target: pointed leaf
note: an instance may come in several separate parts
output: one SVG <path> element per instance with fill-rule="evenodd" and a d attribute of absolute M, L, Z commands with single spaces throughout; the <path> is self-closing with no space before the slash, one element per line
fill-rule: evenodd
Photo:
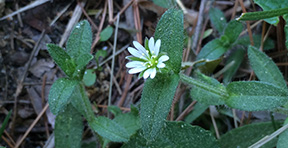
<path fill-rule="evenodd" d="M 54 82 L 50 90 L 48 98 L 49 105 L 51 112 L 55 115 L 56 115 L 60 112 L 59 111 L 63 110 L 65 106 L 69 103 L 70 99 L 71 96 L 75 88 L 75 86 L 80 82 L 73 80 L 72 80 L 65 78 L 60 78 Z"/>
<path fill-rule="evenodd" d="M 246 148 L 250 146 L 266 136 L 271 134 L 275 131 L 271 122 L 261 122 L 263 123 L 258 123 L 246 125 L 232 130 L 221 136 L 219 142 L 222 148 L 230 147 L 233 148 Z M 276 146 L 277 139 L 272 139 L 272 140 L 264 145 L 263 144 L 263 148 L 271 148 Z M 276 122 L 278 126 L 279 124 L 280 126 L 279 122 Z"/>
<path fill-rule="evenodd" d="M 282 88 L 287 88 L 286 83 L 286 82 L 284 79 L 282 74 L 275 63 L 264 53 L 252 46 L 249 46 L 248 51 L 248 55 L 250 63 L 251 66 L 258 78 L 262 81 L 271 83 Z"/>
<path fill-rule="evenodd" d="M 86 20 L 79 22 L 74 28 L 66 44 L 67 52 L 75 61 L 78 67 L 76 68 L 81 70 L 81 69 L 88 64 L 88 62 L 94 57 L 90 54 L 90 50 L 92 42 L 92 32 L 88 21 Z"/>
<path fill-rule="evenodd" d="M 231 107 L 234 108 L 242 110 L 251 111 L 268 110 L 273 109 L 282 105 L 286 102 L 288 101 L 288 95 L 287 90 L 284 90 L 272 84 L 264 82 L 254 81 L 246 81 L 241 82 L 234 82 L 230 83 L 227 87 L 227 92 L 229 93 L 229 97 L 227 100 L 226 104 Z"/>
<path fill-rule="evenodd" d="M 222 34 L 224 30 L 227 23 L 226 19 L 223 12 L 219 9 L 214 7 L 211 7 L 209 11 L 209 17 L 213 26 L 214 27 L 215 27 L 217 31 L 221 34 Z"/>
<path fill-rule="evenodd" d="M 161 43 L 160 52 L 166 52 L 169 57 L 169 60 L 165 62 L 166 66 L 170 68 L 175 72 L 173 73 L 179 73 L 179 72 L 181 68 L 182 57 L 183 49 L 184 33 L 183 26 L 183 14 L 181 10 L 169 9 L 162 16 L 160 20 L 157 25 L 155 33 L 155 40 L 160 39 Z"/>
<path fill-rule="evenodd" d="M 166 124 L 165 128 L 164 128 L 156 139 L 152 141 L 147 141 L 143 136 L 142 132 L 138 131 L 136 135 L 132 136 L 129 142 L 122 146 L 122 148 L 145 148 L 149 147 L 154 148 L 162 148 L 166 147 L 177 148 L 197 148 L 195 147 L 204 148 L 219 148 L 218 142 L 215 138 L 210 132 L 205 130 L 200 127 L 196 126 L 192 126 L 189 124 L 182 122 L 166 122 Z"/>
<path fill-rule="evenodd" d="M 178 75 L 163 75 L 156 77 L 153 79 L 148 79 L 145 83 L 142 94 L 141 101 L 141 107 L 140 116 L 142 128 L 143 129 L 145 138 L 151 140 L 159 133 L 160 129 L 164 126 L 164 122 L 169 112 L 171 105 L 176 89 L 178 85 L 179 77 Z"/>
<path fill-rule="evenodd" d="M 74 107 L 85 117 L 88 122 L 91 122 L 95 117 L 93 110 L 92 110 L 90 101 L 86 94 L 84 86 L 80 84 L 76 86 L 74 91 L 71 97 L 71 102 Z"/>
<path fill-rule="evenodd" d="M 101 42 L 106 41 L 112 36 L 113 32 L 113 29 L 114 31 L 113 27 L 109 26 L 107 26 L 100 34 L 100 41 L 103 41 Z"/>
<path fill-rule="evenodd" d="M 76 67 L 73 59 L 60 47 L 56 45 L 52 44 L 47 44 L 48 50 L 48 51 L 50 55 L 58 66 L 62 69 L 67 76 L 72 77 L 73 74 L 76 69 Z"/>
<path fill-rule="evenodd" d="M 80 113 L 70 104 L 68 104 L 64 111 L 59 113 L 56 118 L 55 125 L 55 131 L 54 129 L 55 137 L 55 147 L 58 148 L 66 147 L 73 148 L 81 148 L 81 142 L 83 129 L 84 129 L 82 117 Z"/>
<path fill-rule="evenodd" d="M 114 121 L 102 116 L 95 118 L 91 121 L 93 122 L 89 122 L 89 126 L 101 136 L 105 138 L 114 142 L 127 142 L 129 138 L 129 135 L 124 127 L 121 126 Z"/>
<path fill-rule="evenodd" d="M 241 48 L 233 52 L 231 56 L 229 56 L 227 62 L 226 60 L 226 64 L 228 64 L 232 62 L 233 60 L 234 62 L 233 66 L 231 66 L 225 73 L 224 71 L 223 81 L 224 85 L 229 85 L 227 84 L 231 82 L 233 77 L 237 71 L 241 64 L 244 58 L 245 51 Z"/>
<path fill-rule="evenodd" d="M 239 22 L 234 20 L 235 21 L 230 21 L 226 27 L 224 33 L 224 34 L 228 39 L 230 44 L 233 44 L 238 38 L 243 29 L 243 27 L 242 23 Z"/>
<path fill-rule="evenodd" d="M 281 8 L 287 8 L 288 6 L 288 4 L 286 0 L 279 0 L 275 1 L 267 0 L 254 0 L 254 2 L 260 6 L 263 10 L 264 11 L 273 10 Z M 274 18 L 265 19 L 265 21 L 271 24 L 276 25 L 278 24 L 279 20 L 279 18 L 277 17 L 272 17 Z"/>
<path fill-rule="evenodd" d="M 215 79 L 204 75 L 205 74 L 197 73 L 196 76 L 198 78 L 195 78 L 189 77 L 183 74 L 181 74 L 181 78 L 182 82 L 183 82 L 191 86 L 192 86 L 191 92 L 190 93 L 193 99 L 195 99 L 200 102 L 207 105 L 218 105 L 226 103 L 224 101 L 225 99 L 228 95 L 224 86 L 221 84 Z"/>
<path fill-rule="evenodd" d="M 198 54 L 196 59 L 198 60 L 203 59 L 211 60 L 215 60 L 217 59 L 225 53 L 229 48 L 228 46 L 224 46 L 224 45 L 220 38 L 216 39 L 215 39 L 207 43 L 201 50 L 199 54 Z"/>
<path fill-rule="evenodd" d="M 277 148 L 286 148 L 288 144 L 287 137 L 288 139 L 288 130 L 285 130 L 284 132 L 280 134 L 277 144 Z M 284 125 L 287 125 L 288 123 L 288 117 L 285 121 Z"/>

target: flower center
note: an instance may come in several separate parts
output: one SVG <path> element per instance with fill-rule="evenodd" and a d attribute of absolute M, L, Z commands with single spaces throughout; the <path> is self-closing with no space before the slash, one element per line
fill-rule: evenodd
<path fill-rule="evenodd" d="M 146 67 L 150 68 L 151 67 L 156 67 L 158 62 L 158 59 L 157 61 L 156 56 L 152 56 L 148 61 L 146 65 Z"/>

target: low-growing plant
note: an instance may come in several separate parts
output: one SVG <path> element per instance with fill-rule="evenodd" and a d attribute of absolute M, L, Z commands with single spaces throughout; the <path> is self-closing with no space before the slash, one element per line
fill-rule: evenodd
<path fill-rule="evenodd" d="M 127 48 L 131 55 L 126 58 L 130 60 L 126 65 L 130 74 L 140 73 L 139 78 L 146 78 L 141 98 L 140 110 L 132 105 L 130 113 L 122 113 L 119 108 L 110 106 L 109 111 L 115 115 L 114 119 L 95 115 L 85 91 L 84 83 L 90 86 L 89 79 L 95 81 L 96 77 L 91 70 L 86 71 L 86 66 L 93 57 L 90 53 L 92 38 L 90 26 L 87 20 L 79 22 L 74 28 L 66 44 L 66 50 L 54 44 L 47 44 L 49 53 L 56 63 L 68 77 L 58 79 L 52 86 L 49 96 L 50 111 L 57 116 L 55 123 L 55 147 L 81 147 L 81 140 L 84 127 L 82 117 L 86 119 L 90 128 L 97 133 L 101 145 L 105 147 L 110 142 L 121 142 L 124 148 L 147 147 L 200 147 L 204 148 L 231 147 L 248 147 L 255 143 L 255 147 L 263 145 L 267 147 L 272 147 L 276 145 L 281 148 L 287 146 L 287 131 L 280 135 L 278 139 L 270 140 L 265 139 L 257 143 L 264 136 L 274 132 L 271 122 L 251 124 L 229 131 L 217 140 L 211 132 L 198 126 L 189 124 L 211 105 L 222 105 L 230 108 L 248 111 L 256 111 L 287 112 L 288 90 L 282 74 L 274 62 L 263 52 L 258 49 L 260 47 L 259 36 L 253 36 L 256 46 L 250 46 L 246 36 L 239 38 L 244 26 L 240 20 L 261 19 L 283 15 L 287 22 L 287 7 L 272 7 L 276 2 L 271 2 L 271 7 L 264 5 L 264 0 L 255 0 L 256 3 L 263 7 L 264 12 L 246 13 L 236 20 L 226 21 L 222 12 L 215 8 L 210 10 L 210 17 L 212 24 L 218 31 L 219 37 L 207 43 L 201 50 L 192 66 L 193 70 L 191 75 L 184 75 L 182 60 L 184 38 L 183 19 L 183 14 L 181 10 L 169 9 L 163 14 L 157 25 L 154 37 L 146 38 L 143 47 L 139 42 L 133 41 L 134 47 Z M 184 121 L 166 121 L 179 82 L 187 85 L 190 89 L 190 97 L 199 102 L 195 106 L 193 115 L 188 115 Z M 260 81 L 231 81 L 243 60 L 246 50 L 251 67 Z M 210 75 L 228 51 L 232 53 L 226 61 L 227 66 L 223 76 L 223 84 Z M 265 45 L 264 49 L 269 48 L 272 43 L 268 40 Z M 92 77 L 82 79 L 85 74 Z M 106 30 L 111 35 L 111 27 Z M 272 122 L 278 125 L 282 123 Z"/>

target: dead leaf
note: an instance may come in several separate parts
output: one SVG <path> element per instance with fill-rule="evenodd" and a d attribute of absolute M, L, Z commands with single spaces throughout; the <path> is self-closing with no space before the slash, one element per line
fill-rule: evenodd
<path fill-rule="evenodd" d="M 53 61 L 51 60 L 47 60 L 47 61 L 44 59 L 40 59 L 42 60 L 39 60 L 30 67 L 29 71 L 35 76 L 39 78 L 41 78 L 44 74 L 46 72 L 51 70 L 55 65 Z"/>

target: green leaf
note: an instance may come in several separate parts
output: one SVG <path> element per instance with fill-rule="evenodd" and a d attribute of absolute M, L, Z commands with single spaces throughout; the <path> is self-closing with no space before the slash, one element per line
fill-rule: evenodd
<path fill-rule="evenodd" d="M 211 60 L 215 60 L 217 59 L 225 53 L 229 48 L 230 47 L 224 46 L 224 45 L 220 38 L 216 39 L 215 39 L 209 42 L 202 48 L 200 52 L 197 56 L 196 60 L 204 59 Z"/>
<path fill-rule="evenodd" d="M 71 102 L 74 107 L 86 118 L 88 122 L 91 122 L 95 117 L 93 110 L 92 110 L 90 101 L 86 94 L 84 86 L 81 84 L 80 84 L 76 86 L 71 97 Z"/>
<path fill-rule="evenodd" d="M 261 6 L 261 8 L 265 11 L 273 10 L 281 8 L 287 8 L 288 6 L 288 4 L 286 0 L 279 0 L 275 1 L 267 0 L 254 0 L 254 2 L 260 6 Z M 277 17 L 272 17 L 274 18 L 265 19 L 265 21 L 271 24 L 276 25 L 278 24 L 279 20 L 279 18 Z"/>
<path fill-rule="evenodd" d="M 280 134 L 277 144 L 277 148 L 286 148 L 288 144 L 287 137 L 288 139 L 288 130 L 285 130 L 284 132 Z M 284 125 L 287 125 L 288 123 L 288 118 L 287 118 L 284 123 Z"/>
<path fill-rule="evenodd" d="M 107 55 L 107 51 L 102 49 L 103 50 L 97 50 L 96 55 L 95 53 L 95 58 L 96 62 L 100 62 L 98 61 L 100 57 L 105 58 Z"/>
<path fill-rule="evenodd" d="M 230 21 L 226 27 L 224 33 L 224 34 L 228 39 L 230 44 L 233 44 L 238 38 L 243 29 L 243 27 L 242 23 L 239 22 L 234 20 L 235 21 Z"/>
<path fill-rule="evenodd" d="M 257 81 L 245 81 L 241 82 L 234 82 L 230 83 L 227 87 L 227 92 L 229 93 L 229 97 L 227 100 L 226 104 L 231 107 L 234 108 L 242 110 L 250 111 L 269 110 L 273 109 L 282 105 L 286 102 L 288 101 L 288 95 L 287 91 L 269 83 Z"/>
<path fill-rule="evenodd" d="M 250 146 L 258 141 L 264 137 L 274 132 L 273 125 L 271 122 L 261 122 L 263 123 L 258 123 L 246 125 L 232 130 L 221 136 L 220 141 L 219 139 L 220 147 L 225 148 L 231 147 L 232 148 L 246 148 Z M 271 148 L 276 146 L 277 139 L 272 139 L 272 140 L 261 147 L 262 148 Z M 280 124 L 276 122 L 278 125 Z"/>
<path fill-rule="evenodd" d="M 72 77 L 73 74 L 76 69 L 76 66 L 73 59 L 60 47 L 56 45 L 52 44 L 47 44 L 48 51 L 50 55 L 58 66 L 62 69 L 67 76 Z"/>
<path fill-rule="evenodd" d="M 258 78 L 262 81 L 271 83 L 282 88 L 287 88 L 286 83 L 286 82 L 284 79 L 282 74 L 275 63 L 273 62 L 271 58 L 270 58 L 264 53 L 252 46 L 249 46 L 248 51 L 248 56 L 250 63 L 251 66 Z"/>
<path fill-rule="evenodd" d="M 91 86 L 95 83 L 96 79 L 96 74 L 95 74 L 93 69 L 87 69 L 86 71 L 85 69 L 84 78 L 83 76 L 83 81 L 86 86 Z"/>
<path fill-rule="evenodd" d="M 82 133 L 84 128 L 83 123 L 83 121 L 80 113 L 70 104 L 68 104 L 64 111 L 59 113 L 56 118 L 55 125 L 55 131 L 54 129 L 55 137 L 55 147 L 58 148 L 62 148 L 66 147 L 73 148 L 80 148 L 81 146 Z"/>
<path fill-rule="evenodd" d="M 146 147 L 155 148 L 197 148 L 195 147 L 204 148 L 219 148 L 218 142 L 215 138 L 210 132 L 203 129 L 197 126 L 192 126 L 189 124 L 182 122 L 167 122 L 164 124 L 166 124 L 165 128 L 164 128 L 156 139 L 152 141 L 148 141 L 141 135 L 143 135 L 141 131 L 138 131 L 136 135 L 132 136 L 129 142 L 123 145 L 122 148 L 148 148 Z"/>
<path fill-rule="evenodd" d="M 241 45 L 247 47 L 250 45 L 251 41 L 250 42 L 250 38 L 247 34 L 246 36 L 244 36 L 240 38 L 237 40 L 236 41 L 234 44 L 235 45 Z M 271 38 L 267 38 L 265 42 L 264 41 L 263 49 L 266 50 L 274 48 L 275 44 L 274 46 L 274 42 Z M 253 35 L 254 46 L 258 48 L 260 48 L 261 44 L 261 35 Z"/>
<path fill-rule="evenodd" d="M 242 13 L 240 17 L 238 18 L 235 19 L 237 20 L 245 21 L 250 20 L 258 20 L 265 19 L 273 17 L 281 16 L 288 13 L 288 8 L 282 8 L 278 9 L 270 10 L 266 11 L 250 12 L 246 13 Z"/>
<path fill-rule="evenodd" d="M 89 121 L 89 126 L 101 136 L 105 138 L 114 142 L 127 142 L 129 138 L 129 135 L 124 127 L 121 126 L 114 121 L 102 116 L 95 118 L 90 122 Z"/>
<path fill-rule="evenodd" d="M 219 9 L 214 7 L 211 7 L 209 11 L 209 17 L 214 28 L 216 28 L 217 31 L 221 34 L 222 34 L 227 23 L 226 19 L 223 12 Z"/>
<path fill-rule="evenodd" d="M 112 36 L 114 30 L 113 27 L 109 26 L 107 26 L 100 34 L 100 41 L 103 41 L 101 42 L 106 41 Z"/>
<path fill-rule="evenodd" d="M 176 4 L 174 0 L 153 0 L 154 4 L 155 4 L 164 8 L 172 8 L 176 6 Z"/>
<path fill-rule="evenodd" d="M 136 133 L 136 132 L 140 127 L 140 121 L 138 115 L 138 113 L 136 114 L 132 112 L 128 112 L 130 113 L 121 113 L 115 116 L 115 118 L 113 120 L 121 126 L 125 128 L 129 136 L 129 137 Z"/>
<path fill-rule="evenodd" d="M 176 89 L 178 85 L 179 77 L 178 75 L 163 75 L 158 74 L 161 76 L 156 77 L 153 79 L 148 79 L 145 83 L 142 94 L 141 99 L 141 106 L 140 117 L 141 121 L 142 129 L 144 132 L 144 137 L 148 139 L 148 140 L 152 140 L 159 132 L 162 127 L 164 126 L 164 122 L 169 112 L 171 105 Z"/>
<path fill-rule="evenodd" d="M 203 75 L 205 74 L 198 73 L 196 78 L 189 77 L 183 74 L 180 75 L 182 82 L 183 82 L 191 86 L 192 86 L 192 88 L 190 94 L 193 99 L 195 99 L 200 102 L 207 105 L 217 105 L 224 104 L 224 101 L 225 99 L 228 95 L 224 86 L 217 81 L 217 80 L 210 77 Z"/>
<path fill-rule="evenodd" d="M 240 48 L 233 52 L 231 56 L 229 56 L 227 62 L 226 60 L 226 64 L 228 64 L 232 62 L 233 60 L 234 62 L 233 66 L 231 66 L 225 73 L 224 71 L 223 81 L 224 85 L 229 85 L 227 84 L 231 82 L 233 77 L 237 71 L 241 64 L 243 60 L 245 52 L 244 50 Z"/>
<path fill-rule="evenodd" d="M 77 65 L 77 70 L 82 70 L 88 63 L 93 57 L 90 53 L 90 50 L 92 42 L 92 32 L 88 21 L 86 20 L 79 22 L 74 28 L 66 44 L 67 52 L 75 62 Z"/>
<path fill-rule="evenodd" d="M 9 120 L 12 113 L 12 110 L 10 110 L 8 114 L 5 118 L 3 122 L 2 123 L 0 130 L 0 136 L 1 138 L 4 131 Z"/>
<path fill-rule="evenodd" d="M 75 80 L 71 80 L 66 78 L 60 78 L 54 82 L 51 88 L 49 93 L 48 100 L 51 112 L 55 115 L 57 115 L 60 111 L 64 109 L 65 106 L 69 103 L 70 99 L 71 96 L 75 88 L 75 87 L 79 82 Z"/>
<path fill-rule="evenodd" d="M 160 39 L 161 43 L 160 52 L 166 52 L 169 57 L 169 60 L 165 63 L 167 67 L 171 68 L 174 72 L 175 73 L 179 73 L 181 69 L 182 56 L 183 50 L 184 35 L 183 24 L 183 14 L 181 10 L 169 9 L 162 16 L 160 20 L 157 25 L 155 33 L 155 40 Z"/>
<path fill-rule="evenodd" d="M 204 112 L 208 109 L 209 105 L 204 104 L 197 102 L 198 103 L 194 106 L 192 111 L 185 117 L 184 121 L 187 123 L 191 123 L 195 120 Z"/>

